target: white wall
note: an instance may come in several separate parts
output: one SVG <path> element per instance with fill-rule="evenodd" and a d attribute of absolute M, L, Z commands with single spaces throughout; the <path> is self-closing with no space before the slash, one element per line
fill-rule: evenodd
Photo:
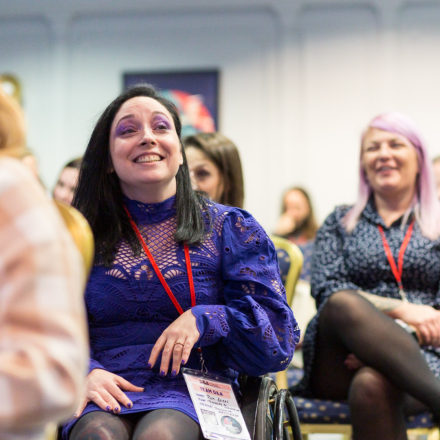
<path fill-rule="evenodd" d="M 62 0 L 0 0 L 0 73 L 13 73 L 21 80 L 29 129 L 29 144 L 39 156 L 43 180 L 51 187 L 62 164 L 83 152 L 94 122 L 104 108 L 121 91 L 123 71 L 217 68 L 221 71 L 220 102 L 220 130 L 233 139 L 240 148 L 245 169 L 246 206 L 269 231 L 273 228 L 278 214 L 281 191 L 295 183 L 310 189 L 320 221 L 338 204 L 353 202 L 356 196 L 359 135 L 370 118 L 383 111 L 400 109 L 414 117 L 424 131 L 432 155 L 440 154 L 440 42 L 440 0 L 430 2 L 390 0 L 341 1 L 331 0 L 169 0 L 160 2 L 152 0 Z"/>

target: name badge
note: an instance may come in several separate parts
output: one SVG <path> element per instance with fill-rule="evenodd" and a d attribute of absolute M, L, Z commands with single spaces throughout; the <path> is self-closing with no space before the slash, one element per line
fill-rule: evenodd
<path fill-rule="evenodd" d="M 206 439 L 219 440 L 251 440 L 246 425 L 239 407 L 230 381 L 226 378 L 213 374 L 203 374 L 201 371 L 183 368 L 182 373 L 184 377 L 201 426 L 203 434 Z"/>

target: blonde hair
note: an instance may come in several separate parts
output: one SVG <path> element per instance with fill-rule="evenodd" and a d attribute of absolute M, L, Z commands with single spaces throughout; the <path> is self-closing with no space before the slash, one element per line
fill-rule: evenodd
<path fill-rule="evenodd" d="M 0 157 L 5 155 L 20 158 L 24 155 L 26 142 L 25 127 L 24 115 L 20 106 L 15 100 L 7 95 L 0 89 Z"/>

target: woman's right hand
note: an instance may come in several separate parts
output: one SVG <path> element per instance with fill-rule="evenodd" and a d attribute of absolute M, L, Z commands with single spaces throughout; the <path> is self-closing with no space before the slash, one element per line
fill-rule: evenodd
<path fill-rule="evenodd" d="M 440 312 L 429 306 L 409 303 L 401 303 L 403 304 L 393 310 L 392 317 L 395 319 L 400 319 L 406 323 L 414 327 L 419 337 L 420 343 L 422 345 L 430 345 L 436 347 L 440 346 Z"/>
<path fill-rule="evenodd" d="M 119 376 L 102 369 L 96 368 L 89 373 L 86 379 L 85 392 L 85 396 L 80 403 L 74 415 L 77 419 L 81 415 L 88 402 L 92 401 L 103 410 L 115 413 L 119 413 L 121 404 L 131 409 L 133 404 L 123 391 L 140 392 L 144 391 L 144 388 L 136 386 Z"/>

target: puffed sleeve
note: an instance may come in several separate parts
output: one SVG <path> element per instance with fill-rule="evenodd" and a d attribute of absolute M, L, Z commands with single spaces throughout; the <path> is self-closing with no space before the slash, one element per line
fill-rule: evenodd
<path fill-rule="evenodd" d="M 312 261 L 311 295 L 315 298 L 318 309 L 330 295 L 338 291 L 350 289 L 356 290 L 360 288 L 351 281 L 347 273 L 344 257 L 343 246 L 347 234 L 342 223 L 342 219 L 347 211 L 347 207 L 339 207 L 331 214 L 330 214 L 318 232 L 315 243 Z"/>
<path fill-rule="evenodd" d="M 197 321 L 197 326 L 201 334 L 199 342 L 201 347 L 217 343 L 220 354 L 227 366 L 237 371 L 250 375 L 258 375 L 273 371 L 284 370 L 290 362 L 299 339 L 299 329 L 292 312 L 286 301 L 285 291 L 281 281 L 275 248 L 266 233 L 251 215 L 245 211 L 233 208 L 227 215 L 223 224 L 220 243 L 222 255 L 222 274 L 224 281 L 224 305 L 197 306 L 192 309 Z"/>

